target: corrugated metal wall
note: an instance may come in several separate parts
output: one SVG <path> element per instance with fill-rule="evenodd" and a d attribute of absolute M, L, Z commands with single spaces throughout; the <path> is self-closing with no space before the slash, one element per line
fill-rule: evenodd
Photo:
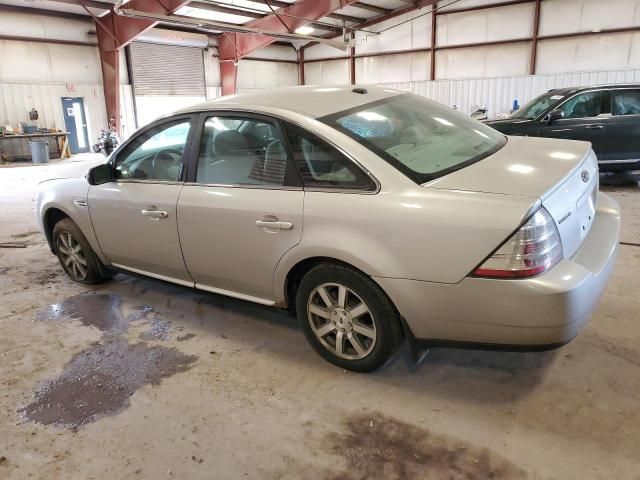
<path fill-rule="evenodd" d="M 597 71 L 562 73 L 545 75 L 449 80 L 426 81 L 378 84 L 391 88 L 407 91 L 430 98 L 450 106 L 456 105 L 458 109 L 466 113 L 470 113 L 473 106 L 483 106 L 489 108 L 489 114 L 506 113 L 510 110 L 513 100 L 517 98 L 521 105 L 538 95 L 553 88 L 610 83 L 621 83 L 640 82 L 640 68 L 629 70 Z"/>

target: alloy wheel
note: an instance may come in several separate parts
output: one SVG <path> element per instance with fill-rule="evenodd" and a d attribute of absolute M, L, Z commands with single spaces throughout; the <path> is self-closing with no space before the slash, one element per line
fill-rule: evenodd
<path fill-rule="evenodd" d="M 375 320 L 371 311 L 366 303 L 352 290 L 346 286 L 338 283 L 325 283 L 315 288 L 309 296 L 307 307 L 307 317 L 314 334 L 323 346 L 333 354 L 341 358 L 352 360 L 359 360 L 369 355 L 375 346 L 377 334 Z"/>
<path fill-rule="evenodd" d="M 88 264 L 81 245 L 77 241 L 70 232 L 62 231 L 58 236 L 56 243 L 56 247 L 66 272 L 76 281 L 81 281 L 86 279 L 88 274 Z"/>

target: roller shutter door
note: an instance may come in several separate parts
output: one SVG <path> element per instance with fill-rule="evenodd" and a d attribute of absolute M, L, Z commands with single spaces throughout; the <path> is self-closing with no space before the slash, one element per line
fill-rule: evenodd
<path fill-rule="evenodd" d="M 146 96 L 179 96 L 202 97 L 206 96 L 203 56 L 202 48 L 137 42 L 133 42 L 130 46 L 132 76 L 135 95 Z"/>

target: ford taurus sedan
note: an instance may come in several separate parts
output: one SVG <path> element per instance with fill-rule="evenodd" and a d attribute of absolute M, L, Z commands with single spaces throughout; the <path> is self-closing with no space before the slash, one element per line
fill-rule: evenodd
<path fill-rule="evenodd" d="M 296 312 L 309 342 L 322 357 L 338 366 L 357 371 L 371 371 L 383 365 L 406 339 L 416 346 L 465 346 L 508 349 L 548 349 L 569 342 L 591 316 L 611 274 L 617 249 L 620 221 L 618 204 L 598 190 L 598 163 L 588 142 L 510 137 L 437 103 L 413 95 L 382 88 L 298 87 L 248 95 L 227 97 L 184 110 L 142 128 L 112 154 L 107 163 L 92 168 L 85 177 L 48 180 L 40 185 L 37 212 L 44 234 L 66 273 L 75 281 L 89 284 L 103 281 L 120 270 Z"/>

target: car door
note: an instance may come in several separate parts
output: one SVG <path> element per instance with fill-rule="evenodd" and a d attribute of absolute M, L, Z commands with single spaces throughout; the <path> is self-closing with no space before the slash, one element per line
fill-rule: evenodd
<path fill-rule="evenodd" d="M 118 151 L 111 162 L 114 169 L 114 181 L 90 187 L 88 199 L 90 215 L 101 250 L 113 266 L 179 283 L 193 285 L 183 260 L 178 236 L 177 219 L 177 201 L 183 185 L 183 157 L 187 157 L 196 116 L 187 115 L 157 122 L 140 132 Z"/>
<path fill-rule="evenodd" d="M 295 167 L 290 160 L 279 121 L 268 117 L 243 113 L 209 113 L 202 115 L 196 137 L 189 170 L 189 178 L 181 193 L 178 204 L 178 227 L 185 263 L 198 288 L 267 304 L 273 304 L 273 275 L 278 262 L 286 252 L 300 242 L 303 228 L 303 207 L 304 193 Z"/>
<path fill-rule="evenodd" d="M 611 116 L 608 120 L 607 134 L 608 138 L 605 153 L 598 159 L 605 165 L 619 168 L 640 162 L 640 89 L 627 89 L 615 89 L 610 91 L 611 101 Z"/>
<path fill-rule="evenodd" d="M 550 123 L 541 122 L 539 128 L 539 136 L 543 137 L 590 141 L 597 155 L 603 152 L 606 140 L 608 109 L 605 104 L 603 90 L 578 93 L 567 100 L 557 107 L 565 116 Z"/>

